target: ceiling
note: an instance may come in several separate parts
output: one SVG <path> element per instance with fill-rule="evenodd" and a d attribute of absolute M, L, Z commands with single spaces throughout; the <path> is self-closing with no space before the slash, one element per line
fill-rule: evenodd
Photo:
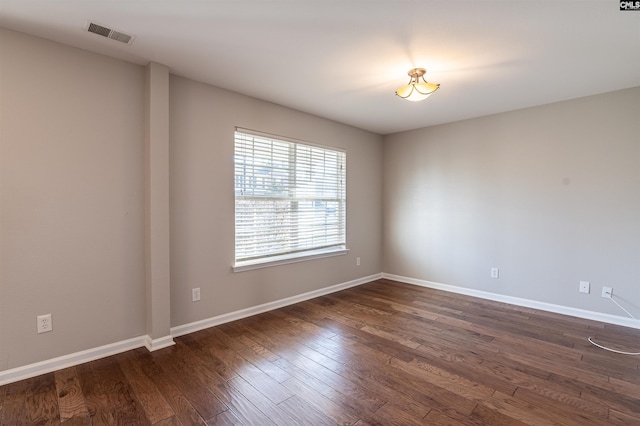
<path fill-rule="evenodd" d="M 0 0 L 0 26 L 143 65 L 153 61 L 167 65 L 172 73 L 347 124 L 382 135 L 626 88 L 640 86 L 640 11 L 619 11 L 619 0 L 469 0 L 463 1 L 339 0 L 207 0 Z M 424 102 L 407 102 L 393 95 L 396 89 L 408 82 L 407 71 L 415 66 L 427 68 L 427 81 L 442 84 L 440 89 Z M 136 36 L 130 46 L 85 31 L 87 20 Z"/>

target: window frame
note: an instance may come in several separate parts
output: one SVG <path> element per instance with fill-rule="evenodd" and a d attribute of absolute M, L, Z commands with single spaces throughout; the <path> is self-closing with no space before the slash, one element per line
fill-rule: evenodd
<path fill-rule="evenodd" d="M 239 127 L 235 127 L 234 135 L 234 261 L 232 268 L 234 272 L 238 272 L 322 258 L 344 255 L 348 253 L 347 244 L 347 196 L 346 171 L 347 157 L 345 149 L 321 145 L 300 140 Z M 248 164 L 244 162 L 239 162 L 238 133 L 241 139 L 246 136 L 252 138 L 265 139 L 271 142 L 271 154 L 273 158 L 274 143 L 288 145 L 287 150 L 289 157 L 300 150 L 309 149 L 309 154 L 315 149 L 338 155 L 334 163 L 339 166 L 338 178 L 331 185 L 336 184 L 336 197 L 333 201 L 338 203 L 337 227 L 323 228 L 338 230 L 338 242 L 332 244 L 328 247 L 314 248 L 304 248 L 299 251 L 293 251 L 284 253 L 262 254 L 253 258 L 238 260 L 238 218 L 239 214 L 238 205 L 239 198 L 238 193 L 239 188 L 238 183 L 240 176 L 242 182 L 246 182 L 248 176 L 246 172 L 237 175 L 238 165 Z M 293 166 L 288 169 L 287 192 L 288 196 L 282 198 L 283 203 L 289 203 L 290 209 L 295 209 L 294 205 L 300 202 L 300 197 L 290 195 L 299 190 L 296 174 L 300 173 L 301 168 L 295 165 L 303 167 L 307 165 L 311 170 L 316 163 L 311 159 L 306 163 L 299 161 L 297 155 L 294 160 L 289 159 L 286 165 Z M 317 202 L 328 203 L 328 199 L 321 196 L 311 197 L 307 194 L 305 201 L 313 203 Z M 269 198 L 256 195 L 243 195 L 242 200 L 259 200 Z M 288 229 L 293 230 L 301 217 L 297 215 L 288 215 L 296 219 L 294 226 L 289 225 Z M 272 174 L 276 167 L 272 164 L 266 167 Z M 294 241 L 300 241 L 303 237 L 296 235 Z M 252 162 L 263 158 L 254 156 Z M 259 185 L 255 185 L 249 188 L 255 190 Z M 327 165 L 326 160 L 318 164 Z M 247 189 L 243 184 L 240 188 Z M 251 167 L 256 167 L 254 162 Z M 252 144 L 256 144 L 255 139 Z"/>

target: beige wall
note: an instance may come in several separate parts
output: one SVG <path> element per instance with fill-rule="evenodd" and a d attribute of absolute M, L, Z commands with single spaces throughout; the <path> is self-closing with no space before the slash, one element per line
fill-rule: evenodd
<path fill-rule="evenodd" d="M 143 240 L 144 176 L 143 130 L 144 122 L 144 71 L 141 67 L 0 28 L 0 371 L 145 334 L 144 244 Z M 53 332 L 36 335 L 36 315 L 52 313 Z"/>
<path fill-rule="evenodd" d="M 145 315 L 150 306 L 145 299 L 145 68 L 11 31 L 0 30 L 0 372 L 148 334 Z M 176 326 L 341 283 L 381 272 L 382 137 L 357 129 L 171 75 L 169 84 L 170 186 L 171 326 Z M 230 271 L 233 260 L 233 132 L 236 125 L 347 149 L 348 172 L 347 255 L 234 274 Z M 53 333 L 36 334 L 36 315 L 53 314 Z M 201 287 L 202 301 L 190 302 L 191 287 Z M 362 265 L 356 268 L 355 257 L 362 257 Z"/>
<path fill-rule="evenodd" d="M 623 312 L 599 295 L 602 285 L 610 286 L 628 309 L 640 317 L 640 87 L 621 91 L 392 135 L 385 138 L 384 148 L 383 233 L 384 272 L 402 276 L 582 309 L 624 316 Z M 593 291 L 588 295 L 578 293 L 579 280 L 591 281 Z M 500 267 L 500 279 L 490 279 L 490 267 Z"/>
<path fill-rule="evenodd" d="M 381 195 L 382 137 L 330 121 L 171 75 L 170 91 L 171 225 L 171 305 L 173 326 L 276 300 L 381 272 Z M 233 274 L 231 268 L 234 258 L 233 139 L 235 126 L 286 136 L 324 145 L 347 149 L 347 247 L 351 250 L 347 255 Z M 202 301 L 191 303 L 191 290 L 200 286 Z M 361 257 L 361 267 L 356 267 L 355 257 Z"/>

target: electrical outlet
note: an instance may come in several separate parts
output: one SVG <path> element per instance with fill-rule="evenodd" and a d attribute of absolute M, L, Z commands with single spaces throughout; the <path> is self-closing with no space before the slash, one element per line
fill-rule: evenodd
<path fill-rule="evenodd" d="M 579 292 L 588 294 L 590 291 L 590 283 L 586 281 L 580 281 L 579 288 Z"/>
<path fill-rule="evenodd" d="M 195 302 L 200 300 L 200 288 L 193 288 L 192 291 L 192 301 Z"/>
<path fill-rule="evenodd" d="M 499 268 L 495 267 L 492 267 L 491 270 L 490 274 L 491 278 L 499 278 Z"/>
<path fill-rule="evenodd" d="M 52 331 L 52 319 L 51 314 L 47 314 L 45 315 L 37 316 L 37 332 L 38 334 Z"/>
<path fill-rule="evenodd" d="M 601 296 L 604 298 L 611 298 L 612 296 L 612 288 L 610 287 L 603 286 Z"/>
<path fill-rule="evenodd" d="M 361 257 L 357 257 L 356 260 L 356 266 L 360 266 L 361 263 L 360 258 Z"/>

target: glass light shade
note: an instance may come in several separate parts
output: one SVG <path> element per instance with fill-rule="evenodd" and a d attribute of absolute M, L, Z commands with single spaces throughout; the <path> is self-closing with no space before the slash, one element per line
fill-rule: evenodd
<path fill-rule="evenodd" d="M 396 95 L 404 99 L 411 101 L 421 101 L 427 98 L 434 92 L 439 88 L 439 84 L 425 82 L 423 83 L 412 83 L 407 85 L 400 88 L 396 91 Z"/>

